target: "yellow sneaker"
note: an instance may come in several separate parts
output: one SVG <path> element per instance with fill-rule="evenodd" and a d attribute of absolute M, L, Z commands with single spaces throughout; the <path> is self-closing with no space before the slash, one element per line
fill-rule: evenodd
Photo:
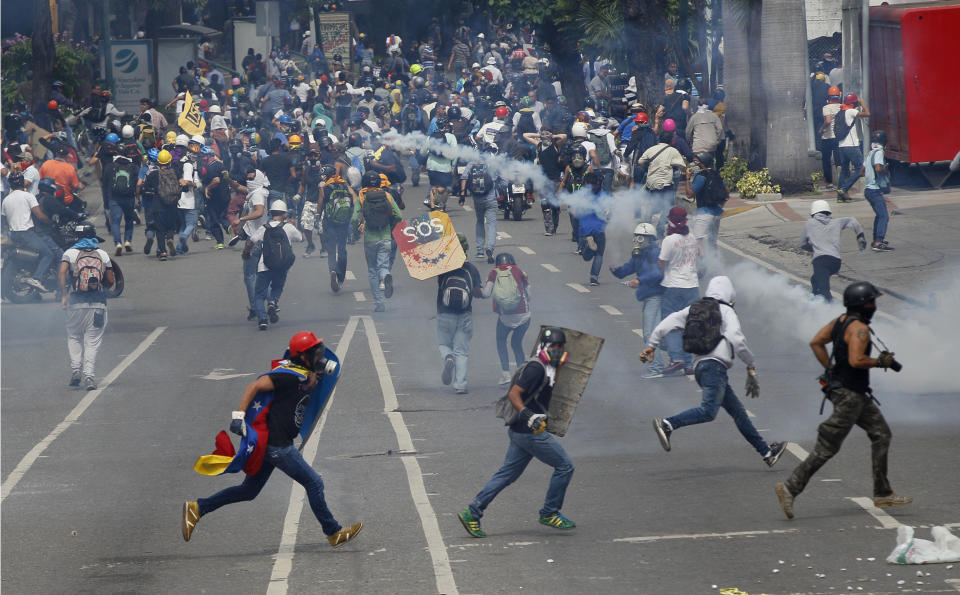
<path fill-rule="evenodd" d="M 183 503 L 182 528 L 182 534 L 185 541 L 189 541 L 192 535 L 192 533 L 199 519 L 198 503 L 195 501 L 188 501 Z"/>
<path fill-rule="evenodd" d="M 327 537 L 328 540 L 332 547 L 336 548 L 343 545 L 357 536 L 361 530 L 363 525 L 362 521 L 350 526 L 342 528 L 334 534 Z"/>
<path fill-rule="evenodd" d="M 906 505 L 910 504 L 912 501 L 912 497 L 899 495 L 894 493 L 887 496 L 874 497 L 874 505 L 881 508 Z"/>

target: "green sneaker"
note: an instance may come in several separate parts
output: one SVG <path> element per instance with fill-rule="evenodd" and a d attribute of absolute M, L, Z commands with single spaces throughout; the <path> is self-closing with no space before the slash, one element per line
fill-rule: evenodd
<path fill-rule="evenodd" d="M 468 533 L 472 536 L 478 538 L 482 538 L 486 537 L 486 533 L 481 528 L 479 519 L 475 518 L 468 507 L 458 514 L 458 518 Z"/>
<path fill-rule="evenodd" d="M 544 525 L 563 530 L 568 530 L 576 527 L 576 524 L 572 521 L 564 517 L 561 513 L 558 512 L 548 516 L 541 516 L 539 522 Z"/>

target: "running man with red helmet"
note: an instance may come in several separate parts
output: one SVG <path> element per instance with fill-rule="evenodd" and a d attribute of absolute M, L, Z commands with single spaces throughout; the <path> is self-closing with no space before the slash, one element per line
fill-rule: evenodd
<path fill-rule="evenodd" d="M 841 162 L 841 170 L 837 186 L 837 202 L 844 202 L 850 200 L 848 192 L 861 175 L 861 169 L 863 165 L 862 138 L 863 132 L 858 120 L 871 116 L 867 106 L 862 103 L 856 94 L 848 93 L 836 117 L 843 121 L 834 125 L 834 131 L 845 130 L 846 134 L 840 139 L 841 134 L 836 134 L 838 143 Z"/>
<path fill-rule="evenodd" d="M 267 446 L 259 471 L 246 477 L 240 485 L 224 489 L 210 497 L 184 502 L 182 517 L 182 536 L 188 542 L 197 523 L 202 516 L 228 504 L 255 499 L 270 477 L 274 468 L 278 468 L 305 488 L 310 506 L 329 542 L 334 547 L 339 547 L 355 537 L 363 527 L 361 522 L 343 528 L 334 518 L 325 501 L 323 482 L 320 475 L 303 458 L 293 441 L 299 431 L 311 394 L 323 375 L 334 373 L 336 363 L 325 359 L 323 339 L 308 331 L 302 331 L 292 337 L 284 360 L 276 367 L 249 384 L 244 391 L 238 409 L 232 413 L 231 432 L 243 436 L 247 429 L 245 418 L 248 407 L 263 407 L 260 403 L 270 397 L 266 423 Z"/>

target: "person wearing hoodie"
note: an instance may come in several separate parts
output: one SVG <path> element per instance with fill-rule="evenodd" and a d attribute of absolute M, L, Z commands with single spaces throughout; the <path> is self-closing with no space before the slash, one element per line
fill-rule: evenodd
<path fill-rule="evenodd" d="M 640 355 L 642 361 L 650 361 L 656 348 L 667 334 L 673 331 L 683 331 L 685 343 L 689 341 L 700 347 L 694 360 L 695 378 L 702 391 L 702 404 L 698 407 L 689 409 L 669 418 L 653 418 L 653 425 L 662 447 L 667 451 L 671 450 L 670 438 L 672 433 L 681 427 L 713 421 L 721 407 L 732 417 L 740 433 L 763 458 L 768 467 L 774 466 L 784 452 L 787 442 L 766 443 L 749 418 L 745 408 L 730 386 L 727 371 L 733 366 L 735 354 L 746 364 L 748 373 L 745 391 L 750 398 L 759 397 L 759 387 L 753 354 L 748 346 L 737 315 L 733 307 L 735 300 L 735 289 L 727 276 L 718 276 L 711 279 L 708 285 L 705 298 L 667 317 L 654 329 L 648 345 Z M 688 326 L 688 319 L 693 323 Z"/>
<path fill-rule="evenodd" d="M 241 230 L 229 243 L 232 247 L 241 239 L 248 239 L 261 227 L 267 223 L 268 217 L 266 205 L 269 194 L 269 180 L 264 173 L 252 165 L 248 165 L 245 172 L 246 185 L 241 185 L 236 180 L 231 180 L 231 189 L 238 191 L 245 192 L 247 196 L 242 215 L 237 222 L 242 224 Z M 257 319 L 256 300 L 256 289 L 257 271 L 262 252 L 262 242 L 255 242 L 249 249 L 245 248 L 242 254 L 244 281 L 247 290 L 248 300 L 248 313 L 247 320 L 251 321 Z"/>
<path fill-rule="evenodd" d="M 312 130 L 317 126 L 318 122 L 322 122 L 323 125 L 328 133 L 333 133 L 333 120 L 326 111 L 325 106 L 321 103 L 317 102 L 312 109 L 313 118 L 310 124 L 310 129 Z"/>
<path fill-rule="evenodd" d="M 865 250 L 867 245 L 862 225 L 854 217 L 845 217 L 833 218 L 829 203 L 823 199 L 811 202 L 810 218 L 805 225 L 801 241 L 801 248 L 813 253 L 813 273 L 810 279 L 813 295 L 820 295 L 828 302 L 833 300 L 830 288 L 830 277 L 839 272 L 841 264 L 841 235 L 843 230 L 850 227 L 855 231 L 860 250 Z"/>
<path fill-rule="evenodd" d="M 664 275 L 658 264 L 660 250 L 654 225 L 648 223 L 639 223 L 633 232 L 633 247 L 631 259 L 619 267 L 610 267 L 610 272 L 619 279 L 635 273 L 635 278 L 630 280 L 626 285 L 636 289 L 636 299 L 643 304 L 642 317 L 643 339 L 648 343 L 654 329 L 662 319 L 661 306 L 661 297 L 665 289 L 661 284 Z M 657 351 L 655 357 L 642 377 L 648 379 L 663 377 L 663 349 Z"/>

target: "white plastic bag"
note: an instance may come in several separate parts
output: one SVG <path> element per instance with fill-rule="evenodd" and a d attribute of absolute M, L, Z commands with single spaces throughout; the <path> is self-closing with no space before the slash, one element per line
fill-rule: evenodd
<path fill-rule="evenodd" d="M 960 538 L 956 537 L 945 526 L 936 526 L 930 531 L 935 541 L 931 541 L 915 538 L 913 528 L 908 526 L 899 526 L 897 533 L 897 545 L 887 558 L 887 562 L 893 564 L 920 564 L 960 562 Z"/>

